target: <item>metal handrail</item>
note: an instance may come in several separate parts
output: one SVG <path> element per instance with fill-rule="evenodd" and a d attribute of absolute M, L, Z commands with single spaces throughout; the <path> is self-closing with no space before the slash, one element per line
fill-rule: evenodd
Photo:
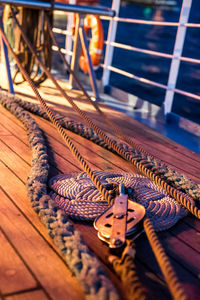
<path fill-rule="evenodd" d="M 154 86 L 162 89 L 167 90 L 169 86 L 153 81 L 146 78 L 140 77 L 128 72 L 112 66 L 105 66 L 105 64 L 101 64 L 102 69 L 103 68 L 107 68 L 109 70 L 119 74 L 130 78 L 140 82 Z M 174 89 L 171 90 L 177 93 L 198 100 L 200 100 L 200 96 L 186 91 L 174 88 Z"/>
<path fill-rule="evenodd" d="M 117 17 L 115 16 L 112 20 L 119 22 L 130 23 L 141 24 L 148 25 L 152 25 L 169 26 L 177 26 L 180 24 L 177 22 L 167 22 L 153 21 L 145 20 L 135 19 L 125 18 Z M 110 17 L 105 16 L 101 16 L 101 19 L 104 20 L 110 21 L 111 19 Z"/>
<path fill-rule="evenodd" d="M 142 48 L 135 47 L 130 45 L 124 44 L 119 43 L 115 42 L 104 41 L 104 45 L 109 45 L 108 44 L 114 47 L 136 52 L 140 53 L 144 53 L 150 55 L 166 58 L 171 59 L 173 58 L 173 55 L 162 52 L 155 51 Z M 200 64 L 200 59 L 195 59 L 193 58 L 180 56 L 176 58 L 182 61 L 193 63 Z M 72 36 L 72 33 L 67 30 L 63 30 L 58 28 L 53 28 L 53 32 L 70 36 Z M 70 52 L 69 50 L 68 52 Z M 66 51 L 65 53 L 67 53 Z"/>
<path fill-rule="evenodd" d="M 50 2 L 46 2 L 30 0 L 29 1 L 25 0 L 0 0 L 0 3 L 5 4 L 7 4 L 15 6 L 21 6 L 30 8 L 35 9 L 55 10 L 69 12 L 73 13 L 86 14 L 90 14 L 114 17 L 115 13 L 114 10 L 87 6 L 83 6 L 68 4 L 58 3 L 60 2 L 55 2 L 53 6 Z"/>
<path fill-rule="evenodd" d="M 105 68 L 109 70 L 122 75 L 133 79 L 147 84 L 161 88 L 166 90 L 167 88 L 167 86 L 163 84 L 155 82 L 155 81 L 150 80 L 146 78 L 140 77 L 128 72 L 112 66 L 106 66 L 105 64 L 101 64 L 101 67 L 105 69 Z"/>
<path fill-rule="evenodd" d="M 113 18 L 105 16 L 104 16 L 99 17 L 103 20 L 108 21 L 112 20 L 111 19 L 118 22 L 131 23 L 137 24 L 150 25 L 166 26 L 170 26 L 175 27 L 179 26 L 181 24 L 178 22 L 169 22 L 155 21 L 139 19 L 123 18 L 114 16 L 116 17 Z M 200 28 L 200 24 L 198 23 L 186 23 L 182 26 L 188 27 L 195 28 Z"/>
<path fill-rule="evenodd" d="M 156 51 L 149 50 L 145 49 L 132 46 L 124 44 L 113 42 L 105 41 L 105 44 L 109 44 L 114 47 L 123 49 L 137 52 L 142 53 L 143 53 L 156 56 L 167 58 L 171 58 L 170 59 L 174 56 L 172 54 L 168 54 Z"/>
<path fill-rule="evenodd" d="M 63 48 L 61 48 L 60 51 L 64 54 L 66 54 L 72 56 L 73 54 L 73 52 L 65 49 Z M 54 51 L 57 52 L 58 50 L 58 46 L 57 48 L 54 44 L 52 47 L 53 52 Z"/>
<path fill-rule="evenodd" d="M 103 43 L 108 44 L 109 44 L 114 47 L 123 49 L 137 52 L 142 53 L 149 54 L 147 55 L 152 55 L 160 57 L 169 58 L 167 59 L 172 59 L 173 57 L 173 55 L 172 54 L 168 54 L 163 52 L 154 51 L 145 49 L 132 46 L 124 44 L 113 42 L 106 41 Z M 196 59 L 187 57 L 185 57 L 179 56 L 181 57 L 177 57 L 177 59 L 182 61 L 194 63 L 200 64 L 200 59 Z"/>
<path fill-rule="evenodd" d="M 55 27 L 52 29 L 54 33 L 62 34 L 65 35 L 72 36 L 72 33 L 70 31 L 61 29 L 59 28 L 55 28 Z"/>

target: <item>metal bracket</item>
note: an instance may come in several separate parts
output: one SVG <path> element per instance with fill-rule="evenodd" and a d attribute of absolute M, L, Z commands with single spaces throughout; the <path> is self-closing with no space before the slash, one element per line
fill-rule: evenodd
<path fill-rule="evenodd" d="M 115 202 L 113 206 L 113 215 L 112 230 L 110 238 L 110 245 L 108 245 L 112 248 L 118 247 L 124 244 L 125 243 L 126 235 L 126 231 L 127 213 L 128 199 L 128 195 L 124 194 L 124 185 L 120 185 L 120 194 L 117 198 L 116 196 Z"/>
<path fill-rule="evenodd" d="M 127 237 L 132 235 L 138 232 L 138 226 L 137 228 L 138 223 L 142 220 L 145 214 L 145 208 L 141 205 L 135 202 L 128 200 L 128 195 L 125 195 L 124 190 L 124 185 L 120 185 L 120 194 L 115 200 L 114 205 L 107 210 L 100 216 L 95 220 L 94 225 L 95 229 L 98 230 L 98 237 L 105 242 L 108 243 L 110 248 L 118 248 L 124 245 Z"/>

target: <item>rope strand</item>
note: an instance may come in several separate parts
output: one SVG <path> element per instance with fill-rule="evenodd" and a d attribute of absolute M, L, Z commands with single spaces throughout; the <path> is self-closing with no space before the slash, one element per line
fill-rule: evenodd
<path fill-rule="evenodd" d="M 179 281 L 175 272 L 157 236 L 151 223 L 150 219 L 146 218 L 145 217 L 144 224 L 144 228 L 148 239 L 156 258 L 159 264 L 161 270 L 164 276 L 170 291 L 172 295 L 174 300 L 187 300 L 187 297 L 183 288 Z"/>

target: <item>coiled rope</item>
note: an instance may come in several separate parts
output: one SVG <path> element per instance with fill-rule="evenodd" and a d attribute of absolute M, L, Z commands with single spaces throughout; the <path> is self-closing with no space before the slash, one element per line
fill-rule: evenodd
<path fill-rule="evenodd" d="M 161 269 L 166 281 L 170 291 L 173 296 L 174 300 L 186 300 L 187 298 L 181 284 L 180 283 L 173 269 L 165 252 L 156 235 L 150 219 L 146 218 L 145 217 L 144 224 L 144 228 L 148 239 L 154 253 Z"/>

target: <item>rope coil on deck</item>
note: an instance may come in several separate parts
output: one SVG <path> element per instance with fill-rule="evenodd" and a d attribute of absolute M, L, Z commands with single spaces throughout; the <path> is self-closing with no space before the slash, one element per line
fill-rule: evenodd
<path fill-rule="evenodd" d="M 161 188 L 153 183 L 148 179 L 142 176 L 123 172 L 103 171 L 93 171 L 105 188 L 114 185 L 122 183 L 126 186 L 132 188 L 133 192 L 129 196 L 132 200 L 144 206 L 146 211 L 146 214 L 153 224 L 156 231 L 161 231 L 169 228 L 175 224 L 178 220 L 187 215 L 187 210 L 184 208 L 172 198 L 168 196 L 166 192 Z M 70 215 L 74 219 L 89 221 L 93 220 L 108 208 L 108 203 L 107 203 L 91 181 L 85 172 L 84 173 L 67 175 L 64 174 L 56 176 L 50 179 L 49 186 L 52 191 L 50 195 L 52 199 L 54 199 L 58 206 L 64 210 L 66 214 Z"/>

